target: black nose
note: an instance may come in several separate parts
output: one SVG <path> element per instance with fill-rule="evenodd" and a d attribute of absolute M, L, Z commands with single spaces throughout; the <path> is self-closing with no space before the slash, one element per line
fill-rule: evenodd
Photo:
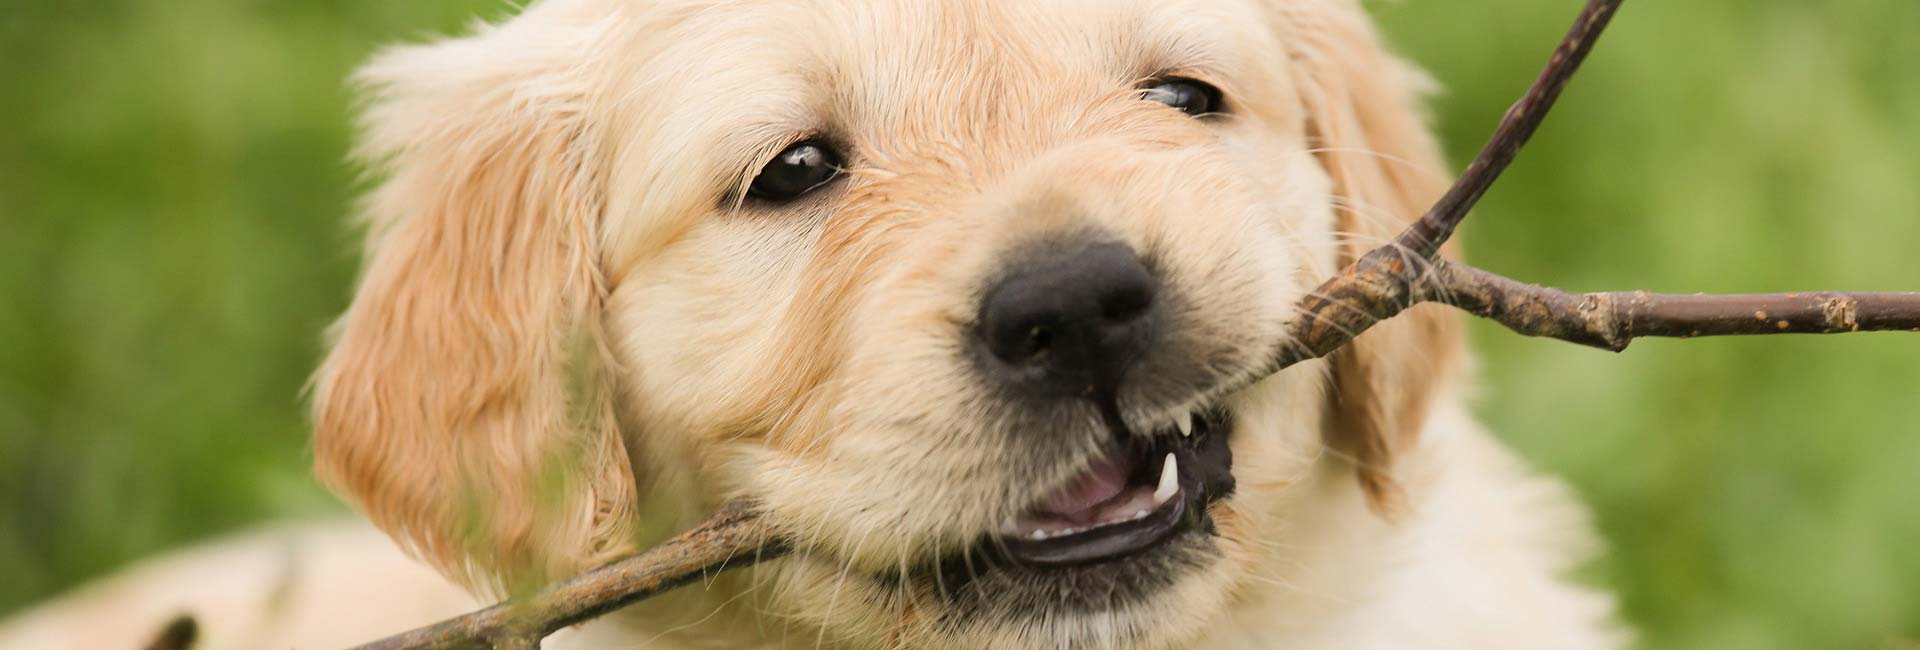
<path fill-rule="evenodd" d="M 987 290 L 979 315 L 979 333 L 993 356 L 1018 376 L 1047 387 L 1077 393 L 1099 388 L 1111 390 L 1150 344 L 1156 288 L 1155 278 L 1129 246 L 1115 243 L 1073 241 L 1052 243 L 1028 251 L 1014 267 Z"/>

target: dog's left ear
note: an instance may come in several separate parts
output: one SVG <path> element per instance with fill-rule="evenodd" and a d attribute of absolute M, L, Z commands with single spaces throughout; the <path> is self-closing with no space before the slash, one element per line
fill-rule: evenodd
<path fill-rule="evenodd" d="M 370 92 L 361 152 L 387 172 L 369 200 L 368 256 L 356 297 L 334 331 L 335 342 L 314 383 L 315 451 L 319 476 L 384 530 L 453 579 L 481 590 L 519 590 L 568 575 L 630 550 L 637 487 L 610 402 L 607 355 L 597 336 L 606 289 L 595 241 L 601 217 L 600 157 L 595 148 L 592 87 L 580 59 L 597 46 L 588 27 L 551 27 L 536 20 L 538 5 L 516 20 L 472 37 L 388 51 L 360 72 Z"/>
<path fill-rule="evenodd" d="M 1418 104 L 1418 89 L 1427 82 L 1421 73 L 1389 54 L 1359 2 L 1348 0 L 1268 0 L 1279 6 L 1283 35 L 1288 44 L 1307 116 L 1311 147 L 1333 182 L 1339 229 L 1343 232 L 1342 266 L 1396 235 L 1402 227 L 1419 217 L 1448 187 L 1446 169 Z M 1330 444 L 1350 457 L 1373 509 L 1387 514 L 1400 505 L 1401 486 L 1393 474 L 1396 455 L 1412 444 L 1423 426 L 1436 391 L 1455 382 L 1465 350 L 1459 315 L 1439 306 L 1421 305 L 1371 329 L 1331 357 L 1334 385 Z"/>

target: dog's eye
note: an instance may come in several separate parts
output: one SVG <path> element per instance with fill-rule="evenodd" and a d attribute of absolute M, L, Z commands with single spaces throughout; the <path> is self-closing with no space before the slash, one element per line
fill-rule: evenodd
<path fill-rule="evenodd" d="M 759 172 L 750 185 L 750 193 L 755 196 L 776 201 L 793 199 L 802 196 L 837 177 L 842 169 L 839 156 L 825 144 L 817 141 L 804 141 L 790 146 L 781 152 Z"/>
<path fill-rule="evenodd" d="M 1212 85 L 1188 78 L 1170 77 L 1151 81 L 1143 87 L 1144 98 L 1173 107 L 1193 116 L 1198 116 L 1222 112 L 1223 106 L 1221 90 Z"/>

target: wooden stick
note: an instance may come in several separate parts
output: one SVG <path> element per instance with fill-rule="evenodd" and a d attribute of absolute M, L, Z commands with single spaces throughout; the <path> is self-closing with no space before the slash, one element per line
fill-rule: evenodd
<path fill-rule="evenodd" d="M 1529 89 L 1503 116 L 1492 137 L 1444 196 L 1418 220 L 1398 235 L 1392 244 L 1368 252 L 1311 293 L 1299 304 L 1299 314 L 1289 331 L 1289 342 L 1259 375 L 1259 379 L 1303 361 L 1322 357 L 1344 346 L 1362 331 L 1416 304 L 1415 284 L 1438 256 L 1441 247 L 1527 143 L 1599 39 L 1623 0 L 1590 0 Z"/>
<path fill-rule="evenodd" d="M 788 549 L 771 536 L 748 503 L 738 500 L 725 506 L 720 513 L 700 526 L 636 556 L 587 572 L 534 594 L 429 626 L 359 646 L 357 650 L 460 650 L 492 648 L 503 650 L 537 649 L 540 640 L 561 629 L 607 613 L 718 572 L 782 556 Z"/>
<path fill-rule="evenodd" d="M 1578 294 L 1517 281 L 1462 264 L 1443 261 L 1420 285 L 1418 299 L 1450 305 L 1498 322 L 1519 334 L 1553 338 L 1618 352 L 1639 337 L 1667 337 L 1688 338 L 1731 335 L 1824 334 L 1871 331 L 1920 331 L 1920 293 L 1861 293 L 1823 292 L 1747 295 L 1674 295 L 1639 291 Z"/>
<path fill-rule="evenodd" d="M 1448 304 L 1498 322 L 1521 334 L 1550 337 L 1614 351 L 1624 351 L 1633 338 L 1920 330 L 1920 293 L 1801 293 L 1734 296 L 1679 295 L 1632 292 L 1577 294 L 1520 282 L 1438 257 L 1439 250 L 1532 136 L 1624 0 L 1590 0 L 1530 90 L 1506 113 L 1491 139 L 1444 197 L 1389 245 L 1372 250 L 1316 289 L 1301 303 L 1287 343 L 1260 378 L 1300 362 L 1328 355 L 1371 327 L 1423 301 Z"/>
<path fill-rule="evenodd" d="M 1471 210 L 1529 141 L 1591 51 L 1624 0 L 1590 0 L 1554 52 L 1543 70 L 1522 97 L 1506 112 L 1489 141 L 1445 195 L 1414 224 L 1395 239 L 1399 247 L 1432 259 Z"/>

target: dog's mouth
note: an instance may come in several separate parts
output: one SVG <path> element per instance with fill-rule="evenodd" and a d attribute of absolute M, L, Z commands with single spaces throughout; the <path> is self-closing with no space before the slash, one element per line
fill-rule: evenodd
<path fill-rule="evenodd" d="M 1142 437 L 1111 426 L 1110 442 L 1063 484 L 1046 492 L 965 549 L 912 571 L 878 573 L 873 577 L 893 585 L 909 576 L 941 599 L 957 622 L 979 617 L 1022 619 L 1065 613 L 1114 611 L 1166 592 L 1187 575 L 1203 570 L 1221 558 L 1209 505 L 1230 497 L 1235 487 L 1229 438 L 1234 424 L 1230 411 L 1205 407 Z"/>
<path fill-rule="evenodd" d="M 1107 450 L 1063 486 L 1041 497 L 1024 512 L 1006 521 L 994 540 L 1006 559 L 1029 567 L 1058 567 L 1102 563 L 1129 557 L 1162 545 L 1181 533 L 1212 528 L 1205 506 L 1229 495 L 1233 488 L 1228 434 L 1231 418 L 1223 409 L 1204 409 L 1184 416 L 1147 438 L 1119 435 Z"/>

